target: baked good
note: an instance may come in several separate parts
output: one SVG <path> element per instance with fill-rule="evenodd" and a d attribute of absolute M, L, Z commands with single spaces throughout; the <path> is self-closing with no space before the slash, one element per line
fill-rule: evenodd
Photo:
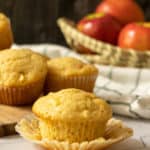
<path fill-rule="evenodd" d="M 98 71 L 96 67 L 90 64 L 87 64 L 83 62 L 78 59 L 70 57 L 62 57 L 58 58 L 55 58 L 48 61 L 48 73 L 47 75 L 45 88 L 47 93 L 50 91 L 56 91 L 67 88 L 75 88 L 82 89 L 88 91 L 93 91 L 93 89 L 97 75 L 98 75 Z"/>
<path fill-rule="evenodd" d="M 2 13 L 0 13 L 0 50 L 10 48 L 13 42 L 13 36 L 10 22 L 9 18 Z"/>
<path fill-rule="evenodd" d="M 82 90 L 78 89 L 71 88 L 69 89 L 65 89 L 55 93 L 49 93 L 49 94 L 38 99 L 34 104 L 32 108 L 33 112 L 39 119 L 39 124 L 40 130 L 42 137 L 51 140 L 65 141 L 74 142 L 90 141 L 103 136 L 105 129 L 107 121 L 112 117 L 112 113 L 111 108 L 105 101 L 101 99 L 96 97 L 94 94 L 86 92 Z"/>
<path fill-rule="evenodd" d="M 47 69 L 46 58 L 41 56 L 41 55 L 32 51 L 28 49 L 17 49 L 19 50 L 13 49 L 7 49 L 3 51 L 0 51 L 0 103 L 4 104 L 13 105 L 18 105 L 29 104 L 36 100 L 41 93 L 43 89 L 43 87 L 47 72 Z"/>

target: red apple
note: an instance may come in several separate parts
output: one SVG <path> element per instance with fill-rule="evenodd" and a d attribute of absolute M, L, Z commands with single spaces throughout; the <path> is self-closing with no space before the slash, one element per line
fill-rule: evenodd
<path fill-rule="evenodd" d="M 118 41 L 118 46 L 122 47 L 123 48 L 132 48 L 138 50 L 150 50 L 150 22 L 145 22 L 141 23 L 132 23 L 127 25 L 121 30 Z"/>
<path fill-rule="evenodd" d="M 117 21 L 110 15 L 102 13 L 98 13 L 96 14 L 91 14 L 87 16 L 80 20 L 78 24 L 77 25 L 77 29 L 83 33 L 98 40 L 99 40 L 113 44 L 117 44 L 118 35 L 120 31 L 121 27 L 120 23 Z"/>
<path fill-rule="evenodd" d="M 133 22 L 140 22 L 144 21 L 144 14 L 140 6 L 133 0 L 104 0 L 97 6 L 96 11 L 97 13 L 102 12 L 107 13 L 113 16 L 121 22 L 119 23 L 125 24 L 123 25 Z"/>

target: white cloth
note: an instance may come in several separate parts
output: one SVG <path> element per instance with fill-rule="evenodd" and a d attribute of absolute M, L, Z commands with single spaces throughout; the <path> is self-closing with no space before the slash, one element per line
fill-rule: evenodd
<path fill-rule="evenodd" d="M 95 64 L 99 70 L 99 75 L 97 79 L 94 91 L 96 95 L 103 98 L 108 101 L 111 105 L 113 109 L 113 112 L 120 115 L 124 115 L 136 118 L 139 118 L 150 119 L 150 69 L 142 69 L 118 67 L 106 66 Z M 40 45 L 14 45 L 13 47 L 25 47 L 33 49 L 33 50 L 43 54 L 47 56 L 52 57 L 69 56 L 76 57 L 83 60 L 84 61 L 78 54 L 64 47 L 56 45 L 48 44 L 42 44 Z"/>

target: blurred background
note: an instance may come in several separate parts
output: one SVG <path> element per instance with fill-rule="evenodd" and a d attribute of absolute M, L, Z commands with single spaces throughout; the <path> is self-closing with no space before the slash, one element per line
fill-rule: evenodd
<path fill-rule="evenodd" d="M 101 0 L 0 0 L 0 11 L 5 13 L 11 20 L 13 32 L 14 33 L 15 43 L 21 44 L 22 43 L 52 43 L 63 44 L 64 46 L 65 42 L 64 39 L 56 23 L 57 18 L 64 16 L 76 21 L 83 17 L 84 15 L 88 13 L 93 12 L 96 6 L 100 1 Z M 136 0 L 140 5 L 144 11 L 146 18 L 147 21 L 150 20 L 150 0 Z"/>

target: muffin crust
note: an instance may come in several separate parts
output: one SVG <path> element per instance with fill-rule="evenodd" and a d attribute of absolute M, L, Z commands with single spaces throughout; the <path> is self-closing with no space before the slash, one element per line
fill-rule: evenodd
<path fill-rule="evenodd" d="M 111 118 L 112 112 L 110 107 L 105 101 L 101 99 L 96 97 L 94 94 L 90 93 L 77 89 L 72 88 L 70 89 L 65 89 L 55 93 L 50 93 L 46 96 L 43 97 L 36 101 L 34 105 L 33 106 L 33 112 L 38 116 L 41 118 L 52 120 L 55 119 L 55 120 L 59 120 L 68 121 L 66 120 L 76 121 L 80 120 L 81 121 L 93 121 L 98 120 L 104 122 Z"/>
<path fill-rule="evenodd" d="M 36 82 L 45 76 L 46 76 L 47 70 L 46 59 L 38 54 L 28 49 L 22 49 L 18 50 L 14 49 L 6 49 L 8 50 L 1 51 L 0 54 L 0 86 L 7 86 L 11 87 L 16 86 L 21 86 L 32 83 Z"/>
<path fill-rule="evenodd" d="M 83 63 L 83 62 L 75 58 L 69 57 L 62 57 L 60 58 L 56 58 L 52 59 L 49 61 L 48 62 L 48 70 L 49 68 L 48 74 L 51 75 L 67 76 L 68 77 L 74 76 L 78 76 L 94 74 L 98 74 L 98 70 L 92 65 Z"/>

